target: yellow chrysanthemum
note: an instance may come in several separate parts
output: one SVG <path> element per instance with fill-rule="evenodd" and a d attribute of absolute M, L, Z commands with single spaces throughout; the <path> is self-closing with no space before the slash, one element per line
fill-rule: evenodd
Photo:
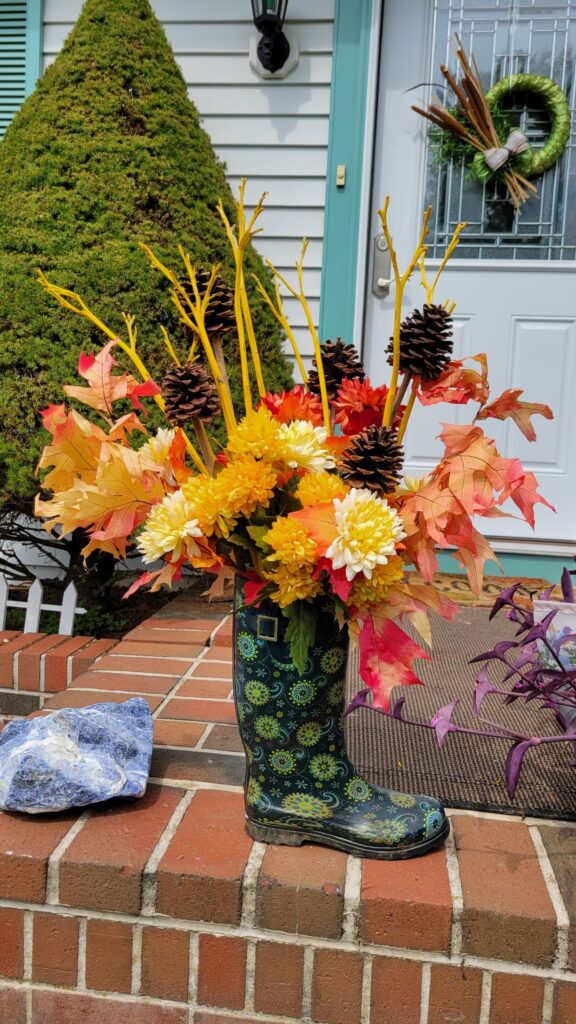
<path fill-rule="evenodd" d="M 281 456 L 278 442 L 279 424 L 266 407 L 262 406 L 257 410 L 252 412 L 245 416 L 231 433 L 228 442 L 228 451 L 233 455 L 244 455 L 249 454 L 257 458 L 262 458 L 268 461 L 275 461 Z"/>
<path fill-rule="evenodd" d="M 238 516 L 231 512 L 226 501 L 225 489 L 221 484 L 221 475 L 214 478 L 203 476 L 196 476 L 187 481 L 182 490 L 205 536 L 209 537 L 213 535 L 226 538 L 234 530 Z"/>
<path fill-rule="evenodd" d="M 314 471 L 326 470 L 335 467 L 335 461 L 333 456 L 326 446 L 327 431 L 324 427 L 316 426 L 309 421 L 301 420 L 295 420 L 289 423 L 281 424 L 278 431 L 278 448 L 279 456 L 291 469 L 302 468 Z"/>
<path fill-rule="evenodd" d="M 345 567 L 347 580 L 352 580 L 360 572 L 369 580 L 375 568 L 378 564 L 385 565 L 394 553 L 397 542 L 405 536 L 402 520 L 385 499 L 379 497 L 372 491 L 366 488 L 352 488 L 344 498 L 334 500 L 337 536 L 326 551 L 326 557 L 331 559 L 334 569 Z"/>
<path fill-rule="evenodd" d="M 321 581 L 312 578 L 305 568 L 295 568 L 294 566 L 280 565 L 274 572 L 266 574 L 267 578 L 275 584 L 277 588 L 271 595 L 271 599 L 281 607 L 285 607 L 297 600 L 310 600 L 319 594 L 322 588 Z"/>
<path fill-rule="evenodd" d="M 223 496 L 226 513 L 231 516 L 250 516 L 258 506 L 266 507 L 272 498 L 277 476 L 270 464 L 256 459 L 251 454 L 238 457 L 221 471 L 218 478 L 220 492 Z"/>
<path fill-rule="evenodd" d="M 274 553 L 268 556 L 270 561 L 277 561 L 285 565 L 296 568 L 300 566 L 312 566 L 316 558 L 317 545 L 303 525 L 296 520 L 288 517 L 279 517 L 263 539 L 273 548 Z"/>
<path fill-rule="evenodd" d="M 391 587 L 400 581 L 403 575 L 403 563 L 401 557 L 392 554 L 385 565 L 376 565 L 373 571 L 371 579 L 367 579 L 364 575 L 358 574 L 354 579 L 347 604 L 356 607 L 361 615 L 365 613 L 370 607 L 384 602 Z"/>
<path fill-rule="evenodd" d="M 319 472 L 306 474 L 301 480 L 296 491 L 296 496 L 303 506 L 313 505 L 324 502 L 329 502 L 336 498 L 343 498 L 351 488 L 337 475 L 323 470 Z"/>
<path fill-rule="evenodd" d="M 138 540 L 137 547 L 142 554 L 144 563 L 153 562 L 167 554 L 171 554 L 171 561 L 176 562 L 182 555 L 197 556 L 202 552 L 193 539 L 202 535 L 198 521 L 194 516 L 192 508 L 186 500 L 185 496 L 181 490 L 166 496 L 162 502 L 154 507 Z"/>

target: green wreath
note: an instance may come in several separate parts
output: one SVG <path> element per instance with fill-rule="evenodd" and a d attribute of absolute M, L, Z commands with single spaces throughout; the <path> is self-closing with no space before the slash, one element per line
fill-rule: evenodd
<path fill-rule="evenodd" d="M 529 148 L 522 152 L 511 157 L 509 162 L 515 171 L 526 177 L 536 177 L 541 175 L 555 164 L 564 152 L 570 135 L 571 122 L 569 105 L 563 90 L 551 79 L 533 74 L 519 74 L 499 80 L 486 94 L 486 100 L 493 115 L 494 122 L 506 120 L 500 106 L 502 100 L 519 92 L 531 94 L 539 99 L 549 115 L 551 126 L 550 134 L 544 146 L 537 150 Z M 472 160 L 471 175 L 484 183 L 499 173 L 492 170 L 485 161 L 483 153 L 477 152 Z M 503 142 L 507 133 L 500 129 Z"/>

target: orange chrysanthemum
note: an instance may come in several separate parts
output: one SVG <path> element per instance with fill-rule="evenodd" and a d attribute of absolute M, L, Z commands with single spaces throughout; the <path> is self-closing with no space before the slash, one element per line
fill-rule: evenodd
<path fill-rule="evenodd" d="M 341 427 L 344 435 L 354 435 L 372 425 L 381 425 L 383 412 L 388 392 L 388 388 L 384 385 L 377 387 L 372 387 L 368 377 L 363 381 L 357 378 L 343 380 L 333 404 L 336 411 L 336 421 Z"/>
<path fill-rule="evenodd" d="M 277 480 L 276 474 L 269 463 L 256 459 L 251 455 L 244 455 L 236 458 L 223 469 L 218 477 L 219 490 L 227 514 L 249 517 L 259 506 L 266 507 L 272 498 L 273 490 Z"/>
<path fill-rule="evenodd" d="M 308 506 L 331 501 L 335 498 L 343 498 L 350 488 L 338 475 L 324 471 L 312 473 L 307 473 L 301 480 L 296 491 L 296 497 L 303 506 Z"/>
<path fill-rule="evenodd" d="M 371 579 L 367 579 L 363 574 L 358 574 L 355 578 L 347 601 L 348 605 L 356 608 L 360 615 L 364 614 L 376 605 L 384 603 L 391 587 L 398 583 L 403 577 L 403 561 L 398 555 L 391 555 L 385 565 L 377 565 L 373 570 Z"/>
<path fill-rule="evenodd" d="M 323 426 L 323 420 L 322 407 L 320 397 L 307 391 L 302 385 L 296 385 L 290 392 L 283 391 L 279 394 L 269 393 L 264 396 L 261 403 L 272 413 L 273 417 L 283 423 L 288 423 L 294 420 L 307 420 L 315 426 Z"/>
<path fill-rule="evenodd" d="M 317 548 L 316 543 L 302 524 L 290 517 L 279 517 L 264 537 L 265 542 L 273 548 L 273 554 L 268 556 L 270 561 L 277 561 L 290 567 L 312 566 L 316 560 Z"/>

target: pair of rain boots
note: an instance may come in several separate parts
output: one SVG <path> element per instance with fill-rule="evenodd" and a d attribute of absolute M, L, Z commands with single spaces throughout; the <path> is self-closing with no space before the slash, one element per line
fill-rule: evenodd
<path fill-rule="evenodd" d="M 274 604 L 265 601 L 258 609 L 244 606 L 242 591 L 238 586 L 234 624 L 234 689 L 239 726 L 246 754 L 246 828 L 251 837 L 264 842 L 298 846 L 311 841 L 360 856 L 382 859 L 401 859 L 423 854 L 444 842 L 450 827 L 441 804 L 431 797 L 401 793 L 371 785 L 357 773 L 345 750 L 343 722 L 348 641 L 346 630 L 339 631 L 328 608 L 320 611 L 315 642 L 302 675 L 295 669 L 284 634 L 287 621 Z"/>

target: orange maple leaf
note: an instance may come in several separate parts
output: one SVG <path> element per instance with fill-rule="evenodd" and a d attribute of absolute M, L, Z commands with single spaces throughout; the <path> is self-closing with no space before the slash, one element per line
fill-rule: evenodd
<path fill-rule="evenodd" d="M 419 382 L 417 395 L 421 404 L 426 406 L 443 402 L 451 404 L 465 404 L 471 400 L 483 405 L 489 397 L 489 389 L 487 377 L 487 362 L 485 354 L 480 353 L 467 359 L 476 361 L 480 364 L 481 372 L 464 366 L 465 360 L 455 360 L 449 363 L 442 375 L 433 381 Z"/>
<path fill-rule="evenodd" d="M 66 413 L 63 406 L 53 406 L 42 413 L 43 423 L 53 434 L 53 442 L 45 447 L 38 464 L 37 470 L 53 467 L 44 477 L 42 483 L 43 488 L 55 492 L 64 491 L 73 486 L 78 477 L 91 483 L 95 478 L 101 447 L 107 436 L 97 425 L 90 422 L 73 409 Z"/>
<path fill-rule="evenodd" d="M 493 418 L 504 420 L 509 417 L 514 421 L 524 436 L 531 442 L 536 441 L 536 433 L 530 418 L 534 415 L 540 415 L 549 420 L 553 418 L 553 413 L 549 406 L 539 403 L 531 403 L 519 401 L 520 396 L 524 393 L 522 389 L 507 389 L 499 397 L 479 411 L 476 418 L 481 419 Z"/>
<path fill-rule="evenodd" d="M 304 525 L 312 539 L 316 542 L 318 556 L 324 556 L 336 536 L 337 532 L 334 507 L 332 501 L 308 506 L 289 514 L 291 518 L 295 518 Z"/>
<path fill-rule="evenodd" d="M 78 372 L 89 383 L 88 387 L 65 385 L 64 390 L 67 395 L 98 411 L 112 415 L 113 402 L 129 397 L 134 407 L 138 409 L 142 408 L 139 397 L 150 396 L 160 393 L 160 388 L 151 380 L 139 382 L 132 376 L 125 372 L 119 375 L 112 375 L 112 368 L 118 365 L 111 355 L 112 348 L 118 343 L 111 339 L 97 355 L 79 355 Z"/>
<path fill-rule="evenodd" d="M 360 677 L 373 691 L 373 706 L 386 710 L 390 709 L 390 695 L 393 688 L 402 685 L 423 685 L 422 680 L 417 677 L 413 671 L 413 663 L 416 658 L 430 659 L 430 655 L 420 647 L 399 627 L 391 620 L 380 621 L 370 614 L 364 621 L 360 635 Z"/>

